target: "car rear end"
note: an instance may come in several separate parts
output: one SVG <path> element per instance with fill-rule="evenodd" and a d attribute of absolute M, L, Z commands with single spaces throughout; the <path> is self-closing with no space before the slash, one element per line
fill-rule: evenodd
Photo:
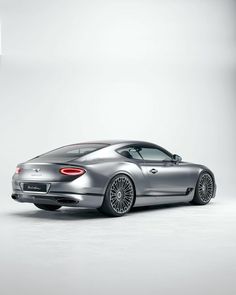
<path fill-rule="evenodd" d="M 91 166 L 81 164 L 79 160 L 85 153 L 80 151 L 83 150 L 80 146 L 76 145 L 65 149 L 53 151 L 18 165 L 12 179 L 12 188 L 13 186 L 12 198 L 19 202 L 25 202 L 39 204 L 44 204 L 60 206 L 97 208 L 101 206 L 103 199 L 103 192 L 102 188 L 95 184 L 94 177 L 96 177 Z M 97 150 L 100 146 L 96 145 L 86 149 L 87 153 Z"/>

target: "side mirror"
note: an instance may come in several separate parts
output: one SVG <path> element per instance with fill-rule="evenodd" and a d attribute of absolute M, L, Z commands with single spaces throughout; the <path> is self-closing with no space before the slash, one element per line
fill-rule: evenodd
<path fill-rule="evenodd" d="M 183 161 L 182 160 L 182 159 L 179 155 L 175 154 L 172 156 L 172 161 L 176 163 Z"/>

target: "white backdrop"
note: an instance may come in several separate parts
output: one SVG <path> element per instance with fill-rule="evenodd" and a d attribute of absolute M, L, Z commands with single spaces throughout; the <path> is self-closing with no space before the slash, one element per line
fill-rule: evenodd
<path fill-rule="evenodd" d="M 183 156 L 184 159 L 203 163 L 210 166 L 216 174 L 219 190 L 223 184 L 226 188 L 234 181 L 233 166 L 235 162 L 235 43 L 235 25 L 232 1 L 214 1 L 214 10 L 211 1 L 198 2 L 194 1 L 160 1 L 155 3 L 148 1 L 69 1 L 22 1 L 5 1 L 2 12 L 3 32 L 3 53 L 1 67 L 1 99 L 2 157 L 8 164 L 4 172 L 12 172 L 16 163 L 60 145 L 92 139 L 119 138 L 143 139 L 153 141 Z"/>
<path fill-rule="evenodd" d="M 64 144 L 96 139 L 117 138 L 142 139 L 155 142 L 182 156 L 184 160 L 199 162 L 207 165 L 215 172 L 219 191 L 229 192 L 230 185 L 234 183 L 235 147 L 235 47 L 235 2 L 228 1 L 45 1 L 2 1 L 1 9 L 3 53 L 1 63 L 0 107 L 1 133 L 1 162 L 4 168 L 1 172 L 4 186 L 9 191 L 10 176 L 16 164 L 42 152 Z"/>
<path fill-rule="evenodd" d="M 141 0 L 101 0 L 97 1 L 61 0 L 0 0 L 0 13 L 2 33 L 2 53 L 0 65 L 0 124 L 1 128 L 0 161 L 1 202 L 0 209 L 0 262 L 1 292 L 5 295 L 20 294 L 84 294 L 152 294 L 235 295 L 236 201 L 227 197 L 234 196 L 236 152 L 235 112 L 236 102 L 236 2 L 232 0 Z M 184 160 L 205 164 L 215 173 L 218 189 L 216 199 L 207 206 L 172 206 L 138 209 L 121 218 L 109 219 L 102 216 L 94 210 L 62 209 L 58 212 L 43 212 L 28 204 L 19 204 L 11 200 L 11 177 L 18 163 L 61 145 L 89 140 L 112 139 L 116 138 L 145 140 L 155 142 L 182 156 Z"/>
<path fill-rule="evenodd" d="M 45 151 L 65 144 L 89 140 L 113 138 L 136 139 L 153 141 L 182 156 L 184 160 L 206 164 L 215 172 L 218 185 L 218 192 L 223 191 L 225 196 L 231 192 L 230 188 L 234 182 L 235 152 L 235 86 L 236 50 L 235 1 L 229 1 L 113 1 L 27 1 L 1 0 L 2 42 L 0 101 L 1 147 L 1 177 L 5 191 L 9 196 L 10 190 L 10 177 L 18 163 Z"/>

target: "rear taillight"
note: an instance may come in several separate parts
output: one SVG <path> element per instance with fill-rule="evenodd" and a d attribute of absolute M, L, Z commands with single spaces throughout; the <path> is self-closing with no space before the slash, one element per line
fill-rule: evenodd
<path fill-rule="evenodd" d="M 61 174 L 73 176 L 79 176 L 83 175 L 86 171 L 82 168 L 73 168 L 69 167 L 71 168 L 62 168 L 59 170 Z"/>
<path fill-rule="evenodd" d="M 16 167 L 15 173 L 18 174 L 23 170 L 19 167 Z"/>

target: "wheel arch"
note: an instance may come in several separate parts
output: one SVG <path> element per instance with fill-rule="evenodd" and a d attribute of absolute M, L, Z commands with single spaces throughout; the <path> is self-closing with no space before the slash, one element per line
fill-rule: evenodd
<path fill-rule="evenodd" d="M 214 191 L 212 199 L 213 197 L 214 199 L 216 192 L 216 183 L 214 174 L 209 168 L 205 167 L 204 167 L 202 168 L 201 168 L 198 174 L 197 180 L 196 181 L 194 190 L 195 190 L 198 183 L 198 181 L 200 177 L 203 173 L 207 173 L 210 174 L 211 178 L 212 177 L 214 185 Z"/>
<path fill-rule="evenodd" d="M 135 203 L 136 199 L 136 187 L 135 183 L 134 178 L 129 172 L 121 170 L 122 171 L 118 171 L 111 176 L 107 182 L 105 188 L 104 195 L 106 194 L 108 187 L 110 183 L 113 179 L 119 175 L 124 175 L 128 177 L 131 181 L 134 189 L 134 198 L 133 203 L 131 209 Z"/>
<path fill-rule="evenodd" d="M 198 179 L 200 175 L 204 173 L 209 173 L 212 178 L 213 178 L 214 183 L 215 185 L 215 177 L 213 173 L 209 168 L 206 167 L 202 168 L 199 172 L 198 177 Z"/>

